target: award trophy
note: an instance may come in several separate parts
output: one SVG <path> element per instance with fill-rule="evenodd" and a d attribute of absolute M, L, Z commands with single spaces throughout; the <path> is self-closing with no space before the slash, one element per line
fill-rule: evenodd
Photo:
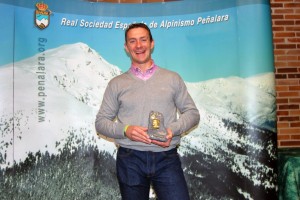
<path fill-rule="evenodd" d="M 151 111 L 149 115 L 148 133 L 151 139 L 160 141 L 164 142 L 168 139 L 166 139 L 167 132 L 164 126 L 164 118 L 162 113 L 155 111 Z"/>

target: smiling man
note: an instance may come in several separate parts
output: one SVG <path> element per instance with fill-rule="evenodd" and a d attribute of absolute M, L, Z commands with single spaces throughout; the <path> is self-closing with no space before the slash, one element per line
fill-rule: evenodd
<path fill-rule="evenodd" d="M 200 117 L 199 112 L 194 102 L 188 92 L 185 84 L 181 77 L 176 73 L 157 66 L 152 59 L 151 54 L 154 47 L 154 41 L 150 30 L 147 25 L 140 23 L 136 23 L 130 25 L 125 32 L 125 43 L 124 47 L 131 59 L 131 66 L 128 71 L 112 79 L 107 86 L 100 109 L 96 117 L 95 125 L 98 133 L 114 139 L 118 147 L 117 160 L 117 173 L 122 199 L 127 200 L 144 200 L 149 199 L 150 184 L 152 185 L 159 200 L 185 200 L 189 199 L 188 190 L 177 149 L 179 145 L 181 136 L 199 123 Z M 161 114 L 161 118 L 155 119 L 155 128 L 163 127 L 166 133 L 162 140 L 158 140 L 149 136 L 149 114 L 154 111 Z"/>

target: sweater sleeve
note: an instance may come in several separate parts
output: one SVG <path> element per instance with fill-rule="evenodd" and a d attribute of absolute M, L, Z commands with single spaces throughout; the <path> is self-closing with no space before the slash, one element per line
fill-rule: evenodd
<path fill-rule="evenodd" d="M 185 133 L 199 124 L 200 118 L 200 114 L 193 100 L 190 95 L 184 82 L 180 76 L 178 75 L 177 79 L 174 79 L 175 83 L 177 92 L 174 98 L 174 101 L 176 105 L 177 109 L 179 113 L 179 117 L 178 120 L 170 124 L 169 127 L 172 131 L 175 136 L 178 136 L 184 133 Z"/>
<path fill-rule="evenodd" d="M 106 89 L 104 94 L 102 103 L 96 117 L 95 126 L 97 133 L 98 133 L 107 137 L 117 139 L 125 138 L 124 133 L 124 129 L 126 125 L 119 122 L 116 118 L 119 109 L 118 94 L 117 89 L 115 88 L 109 83 Z"/>

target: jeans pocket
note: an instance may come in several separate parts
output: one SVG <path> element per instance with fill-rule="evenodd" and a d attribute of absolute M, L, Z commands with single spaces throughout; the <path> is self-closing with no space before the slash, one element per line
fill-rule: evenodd
<path fill-rule="evenodd" d="M 161 152 L 162 156 L 164 156 L 166 158 L 172 158 L 179 157 L 179 155 L 177 151 L 177 148 L 175 148 L 168 151 L 165 151 Z"/>
<path fill-rule="evenodd" d="M 130 156 L 133 152 L 133 150 L 132 149 L 122 148 L 124 147 L 119 147 L 117 154 L 117 157 L 121 157 L 125 158 Z"/>
<path fill-rule="evenodd" d="M 140 166 L 136 163 L 134 156 L 134 150 L 124 148 L 120 148 L 118 149 L 117 158 L 117 175 L 119 182 L 123 183 L 127 185 L 136 185 L 140 184 L 139 170 Z"/>

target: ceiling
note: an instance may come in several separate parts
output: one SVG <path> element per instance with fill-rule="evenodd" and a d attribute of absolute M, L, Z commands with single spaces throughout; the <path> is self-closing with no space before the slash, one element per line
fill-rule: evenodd
<path fill-rule="evenodd" d="M 115 3 L 151 3 L 164 2 L 179 1 L 177 0 L 88 0 L 86 1 L 95 2 L 100 2 Z"/>

